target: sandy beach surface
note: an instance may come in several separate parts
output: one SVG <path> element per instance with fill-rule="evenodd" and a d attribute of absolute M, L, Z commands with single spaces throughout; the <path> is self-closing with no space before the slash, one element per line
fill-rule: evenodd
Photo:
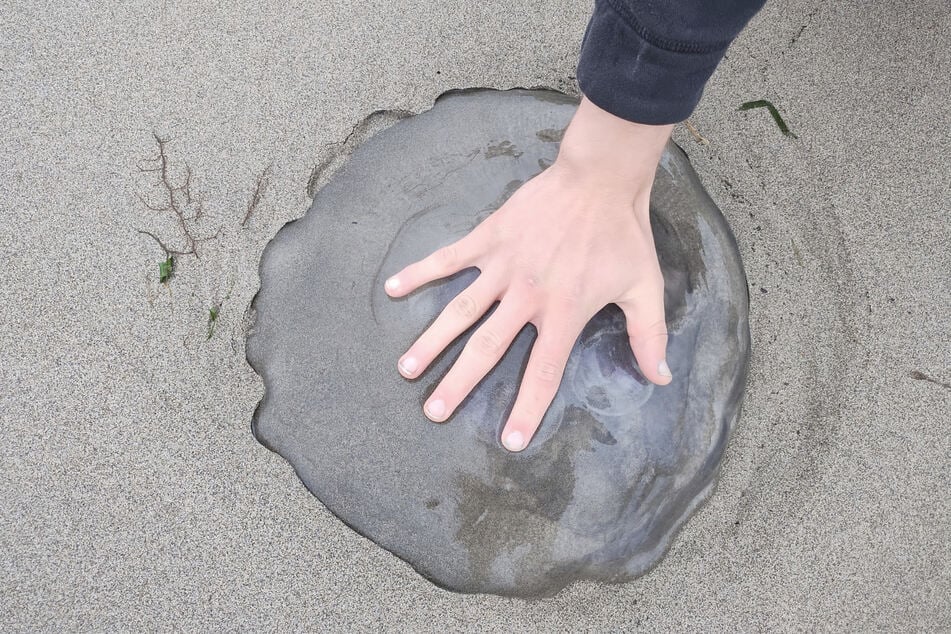
<path fill-rule="evenodd" d="M 11 630 L 167 629 L 530 630 L 939 630 L 951 624 L 951 219 L 951 12 L 943 0 L 878 4 L 771 2 L 735 42 L 690 121 L 709 142 L 701 145 L 682 125 L 675 134 L 737 235 L 750 282 L 753 359 L 746 403 L 714 497 L 679 535 L 666 559 L 646 577 L 623 585 L 575 584 L 552 599 L 530 602 L 439 590 L 395 557 L 348 529 L 307 492 L 286 462 L 253 439 L 249 423 L 264 386 L 245 361 L 244 344 L 261 251 L 280 226 L 307 211 L 313 171 L 340 152 L 340 144 L 374 110 L 422 112 L 445 90 L 470 87 L 547 87 L 576 92 L 574 69 L 590 6 L 587 1 L 551 2 L 209 2 L 164 1 L 120 3 L 6 3 L 0 14 L 0 215 L 0 629 Z M 141 171 L 158 152 L 161 137 L 175 187 L 191 172 L 190 193 L 204 213 L 193 229 L 199 256 L 178 256 L 169 284 L 158 281 L 162 250 L 144 229 L 180 250 L 185 242 L 172 214 L 162 210 L 161 174 Z M 762 98 L 775 103 L 798 139 L 783 136 L 764 109 L 739 112 L 739 104 Z"/>

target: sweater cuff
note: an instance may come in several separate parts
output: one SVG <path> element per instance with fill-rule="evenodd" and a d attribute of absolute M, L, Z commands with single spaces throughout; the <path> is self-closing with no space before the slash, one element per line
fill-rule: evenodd
<path fill-rule="evenodd" d="M 666 125 L 684 120 L 691 114 L 699 101 L 705 85 L 732 41 L 700 45 L 659 39 L 640 27 L 634 17 L 608 0 L 598 0 L 584 36 L 577 74 L 580 91 L 594 104 L 612 114 L 629 121 L 652 125 Z"/>

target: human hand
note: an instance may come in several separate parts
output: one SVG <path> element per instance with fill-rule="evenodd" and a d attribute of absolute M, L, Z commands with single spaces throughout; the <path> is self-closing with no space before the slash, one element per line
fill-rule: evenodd
<path fill-rule="evenodd" d="M 608 303 L 616 303 L 624 312 L 632 350 L 644 377 L 659 385 L 670 383 L 671 375 L 665 359 L 667 336 L 663 299 L 663 283 L 649 222 L 649 200 L 654 172 L 673 126 L 649 126 L 624 121 L 584 99 L 565 133 L 556 163 L 518 189 L 506 203 L 463 238 L 410 265 L 386 281 L 385 290 L 392 297 L 403 297 L 425 284 L 470 267 L 479 268 L 480 276 L 455 298 L 401 358 L 397 368 L 405 378 L 417 378 L 447 346 L 483 316 L 497 299 L 500 305 L 472 335 L 455 363 L 427 400 L 423 410 L 432 421 L 444 422 L 480 381 L 496 365 L 525 324 L 533 323 L 538 333 L 512 412 L 502 431 L 502 444 L 512 452 L 526 448 L 557 392 L 571 349 L 587 322 Z"/>

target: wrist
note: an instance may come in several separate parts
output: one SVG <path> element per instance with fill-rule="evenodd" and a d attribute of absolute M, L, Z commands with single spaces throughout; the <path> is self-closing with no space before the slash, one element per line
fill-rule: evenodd
<path fill-rule="evenodd" d="M 673 125 L 648 125 L 631 122 L 616 116 L 600 108 L 584 97 L 564 135 L 556 162 L 558 168 L 596 186 L 635 195 L 651 185 L 658 162 L 673 129 Z"/>

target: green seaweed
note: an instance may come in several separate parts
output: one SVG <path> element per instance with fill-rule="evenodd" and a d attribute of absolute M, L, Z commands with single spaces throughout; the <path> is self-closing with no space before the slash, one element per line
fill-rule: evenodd
<path fill-rule="evenodd" d="M 215 302 L 208 312 L 207 331 L 206 341 L 211 339 L 214 334 L 222 306 L 230 298 L 234 285 L 235 281 L 233 278 L 226 294 L 223 299 Z"/>
<path fill-rule="evenodd" d="M 174 264 L 174 259 L 172 255 L 168 255 L 166 260 L 159 263 L 159 279 L 160 283 L 166 283 L 172 275 Z"/>
<path fill-rule="evenodd" d="M 220 309 L 220 305 L 217 305 L 209 309 L 208 326 L 206 341 L 211 339 L 212 335 L 213 336 L 219 313 Z"/>
<path fill-rule="evenodd" d="M 757 100 L 743 103 L 739 108 L 740 111 L 744 111 L 764 107 L 768 110 L 782 133 L 787 136 L 798 139 L 797 135 L 790 130 L 774 105 L 770 102 L 766 100 Z"/>

